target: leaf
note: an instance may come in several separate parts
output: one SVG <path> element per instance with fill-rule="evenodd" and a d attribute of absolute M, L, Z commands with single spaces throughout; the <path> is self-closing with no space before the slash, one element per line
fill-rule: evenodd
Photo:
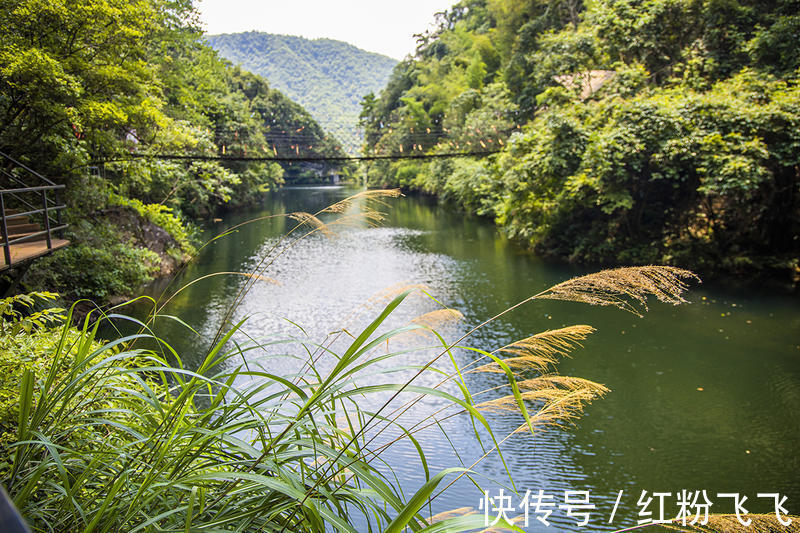
<path fill-rule="evenodd" d="M 424 484 L 414 495 L 394 520 L 384 529 L 385 533 L 399 533 L 411 524 L 412 529 L 419 530 L 419 526 L 416 522 L 415 517 L 419 511 L 445 476 L 456 472 L 461 473 L 468 471 L 462 468 L 449 468 L 438 473 Z"/>

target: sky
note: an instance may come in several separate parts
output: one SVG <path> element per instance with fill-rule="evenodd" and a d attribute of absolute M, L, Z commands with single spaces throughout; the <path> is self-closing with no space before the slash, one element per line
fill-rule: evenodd
<path fill-rule="evenodd" d="M 347 42 L 368 51 L 380 53 L 396 59 L 402 59 L 408 54 L 413 53 L 416 45 L 413 35 L 424 32 L 434 21 L 434 14 L 452 6 L 457 0 L 344 0 L 199 0 L 196 4 L 200 12 L 205 31 L 210 34 L 252 31 L 302 36 L 311 39 L 323 37 Z"/>

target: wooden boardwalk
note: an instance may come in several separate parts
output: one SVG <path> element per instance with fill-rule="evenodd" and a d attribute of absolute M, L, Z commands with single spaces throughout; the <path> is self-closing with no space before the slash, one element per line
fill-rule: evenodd
<path fill-rule="evenodd" d="M 66 208 L 60 198 L 64 185 L 55 183 L 7 154 L 0 152 L 0 271 L 6 270 L 20 264 L 48 254 L 69 244 L 68 240 L 59 238 L 67 225 L 62 222 L 61 211 Z"/>
<path fill-rule="evenodd" d="M 53 247 L 48 249 L 46 241 L 36 241 L 14 244 L 10 245 L 11 262 L 11 266 L 15 265 L 28 260 L 43 256 L 53 251 L 64 247 L 69 244 L 69 240 L 53 238 L 51 242 Z M 2 252 L 2 243 L 0 243 L 0 271 L 7 269 L 10 265 L 6 264 L 5 258 Z"/>

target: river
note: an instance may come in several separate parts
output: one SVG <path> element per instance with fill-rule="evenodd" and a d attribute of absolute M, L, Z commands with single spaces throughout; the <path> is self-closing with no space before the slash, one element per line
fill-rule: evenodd
<path fill-rule="evenodd" d="M 514 436 L 502 447 L 518 490 L 549 494 L 558 507 L 566 490 L 590 491 L 593 509 L 587 529 L 610 530 L 636 525 L 641 508 L 637 503 L 642 491 L 671 493 L 665 500 L 665 517 L 676 516 L 680 490 L 706 490 L 714 512 L 733 512 L 733 500 L 717 493 L 738 493 L 748 498 L 744 506 L 751 512 L 774 512 L 774 502 L 757 493 L 777 493 L 788 497 L 785 508 L 800 515 L 800 308 L 797 296 L 774 289 L 695 283 L 687 294 L 692 303 L 677 307 L 653 302 L 643 318 L 611 308 L 594 308 L 574 302 L 534 301 L 480 329 L 466 344 L 489 350 L 544 330 L 574 324 L 590 324 L 598 330 L 557 368 L 561 374 L 586 378 L 606 385 L 612 392 L 588 406 L 574 426 Z M 462 324 L 445 326 L 443 332 L 452 341 L 465 330 L 540 290 L 586 271 L 571 266 L 542 261 L 505 239 L 490 223 L 460 214 L 424 198 L 406 197 L 392 200 L 381 225 L 349 228 L 333 239 L 317 235 L 298 243 L 272 265 L 266 274 L 280 283 L 258 283 L 236 311 L 236 318 L 249 317 L 247 327 L 260 333 L 293 334 L 297 322 L 310 337 L 321 339 L 338 328 L 346 315 L 381 289 L 404 282 L 426 284 L 437 299 L 465 314 Z M 217 275 L 182 292 L 168 308 L 202 334 L 198 339 L 176 328 L 161 331 L 184 353 L 201 353 L 246 277 Z M 247 225 L 210 245 L 177 281 L 177 285 L 216 271 L 247 271 L 291 223 L 281 217 Z M 340 187 L 298 187 L 273 192 L 260 208 L 228 216 L 207 230 L 208 235 L 260 215 L 298 211 L 315 212 L 355 191 Z M 437 427 L 420 434 L 433 471 L 460 464 L 453 451 L 454 447 L 466 462 L 480 454 L 467 419 L 453 418 Z M 420 486 L 423 474 L 412 446 L 399 445 L 384 456 L 408 491 Z M 466 506 L 478 509 L 483 495 L 470 483 L 462 479 L 434 503 L 433 512 Z M 547 527 L 531 514 L 528 531 L 579 530 L 575 520 L 556 506 Z M 398 323 L 437 307 L 432 301 L 415 297 L 397 314 Z M 478 473 L 507 484 L 502 464 L 494 455 L 476 468 Z M 492 419 L 500 435 L 515 428 L 520 420 L 496 415 Z M 475 375 L 469 385 L 479 388 L 501 383 L 498 375 Z M 415 407 L 414 416 L 426 417 L 436 403 Z M 520 515 L 519 498 L 513 497 L 511 515 Z M 476 356 L 458 351 L 462 365 Z M 658 498 L 647 509 L 658 519 Z M 613 522 L 608 522 L 621 490 L 622 494 Z M 155 295 L 165 287 L 162 281 L 148 290 Z M 492 497 L 501 486 L 486 483 Z"/>

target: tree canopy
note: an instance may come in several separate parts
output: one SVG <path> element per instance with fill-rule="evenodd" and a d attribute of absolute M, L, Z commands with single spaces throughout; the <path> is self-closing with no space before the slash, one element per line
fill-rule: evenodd
<path fill-rule="evenodd" d="M 131 161 L 131 155 L 183 154 L 213 156 L 264 156 L 296 154 L 302 149 L 304 155 L 342 155 L 339 143 L 328 137 L 305 110 L 268 85 L 264 79 L 228 64 L 203 42 L 192 3 L 188 0 L 101 0 L 49 2 L 38 0 L 2 0 L 0 61 L 0 149 L 61 182 L 82 179 L 88 167 L 106 162 L 104 188 L 148 202 L 163 202 L 189 214 L 201 214 L 227 202 L 246 203 L 260 191 L 282 182 L 283 169 L 271 163 L 173 162 L 142 158 Z M 303 129 L 305 143 L 288 142 L 286 133 Z M 79 200 L 87 197 L 86 184 L 81 182 Z"/>
<path fill-rule="evenodd" d="M 146 281 L 148 269 L 140 265 L 153 262 L 139 244 L 134 245 L 101 218 L 116 208 L 134 209 L 169 231 L 186 250 L 187 221 L 208 217 L 221 208 L 231 208 L 256 202 L 263 192 L 293 178 L 311 178 L 341 169 L 339 164 L 312 167 L 240 158 L 287 156 L 342 156 L 342 148 L 306 111 L 260 78 L 222 59 L 203 41 L 192 0 L 0 0 L 0 150 L 66 187 L 71 250 L 58 253 L 58 260 L 42 261 L 66 287 L 83 284 L 73 279 L 76 271 L 87 271 L 89 276 L 113 273 L 118 278 Z M 165 155 L 200 156 L 194 160 L 163 159 Z M 28 279 L 44 279 L 44 273 L 35 269 Z M 92 268 L 103 256 L 106 267 Z"/>
<path fill-rule="evenodd" d="M 600 0 L 596 2 L 527 0 L 464 0 L 439 17 L 437 29 L 421 37 L 415 57 L 396 66 L 388 86 L 377 97 L 364 100 L 361 120 L 366 130 L 366 152 L 381 153 L 503 150 L 501 154 L 481 160 L 371 164 L 370 183 L 390 183 L 437 194 L 471 211 L 494 218 L 500 226 L 538 251 L 580 261 L 611 263 L 673 262 L 707 272 L 776 269 L 797 271 L 800 246 L 800 86 L 800 50 L 797 45 L 800 17 L 797 0 Z"/>

